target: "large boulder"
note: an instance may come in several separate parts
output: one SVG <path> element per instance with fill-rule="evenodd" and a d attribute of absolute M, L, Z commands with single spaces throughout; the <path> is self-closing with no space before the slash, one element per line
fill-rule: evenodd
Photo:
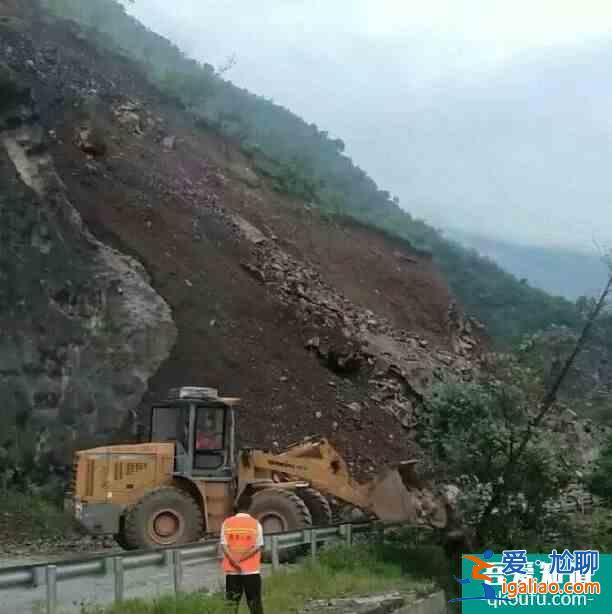
<path fill-rule="evenodd" d="M 143 397 L 149 379 L 169 356 L 177 335 L 170 308 L 151 286 L 146 271 L 137 261 L 103 244 L 92 236 L 68 198 L 63 185 L 45 148 L 40 127 L 24 124 L 18 128 L 0 132 L 0 368 L 0 427 L 14 425 L 16 415 L 23 422 L 33 422 L 52 434 L 48 446 L 56 449 L 59 462 L 68 461 L 72 445 L 106 440 L 126 424 Z"/>

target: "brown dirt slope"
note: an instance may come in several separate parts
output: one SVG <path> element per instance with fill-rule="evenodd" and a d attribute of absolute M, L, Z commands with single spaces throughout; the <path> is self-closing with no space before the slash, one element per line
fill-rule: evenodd
<path fill-rule="evenodd" d="M 196 129 L 190 117 L 167 102 L 124 60 L 96 50 L 65 24 L 51 20 L 31 26 L 29 32 L 14 34 L 7 61 L 33 84 L 49 139 L 49 149 L 72 200 L 96 237 L 141 261 L 151 276 L 154 287 L 170 305 L 180 334 L 171 356 L 152 380 L 144 403 L 163 395 L 171 385 L 205 385 L 242 398 L 241 442 L 271 448 L 316 433 L 329 436 L 353 462 L 367 470 L 377 464 L 412 455 L 411 437 L 422 392 L 444 367 L 466 375 L 478 346 L 476 330 L 457 313 L 445 281 L 428 259 L 372 230 L 350 223 L 332 223 L 304 204 L 279 195 L 249 170 L 249 162 L 234 146 L 215 135 Z"/>

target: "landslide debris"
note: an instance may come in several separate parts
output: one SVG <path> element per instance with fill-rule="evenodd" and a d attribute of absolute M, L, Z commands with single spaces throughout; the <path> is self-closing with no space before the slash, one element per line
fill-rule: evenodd
<path fill-rule="evenodd" d="M 484 337 L 479 323 L 463 317 L 439 273 L 423 255 L 366 228 L 344 223 L 331 223 L 304 203 L 281 196 L 250 170 L 249 162 L 234 145 L 194 126 L 193 120 L 148 84 L 134 65 L 93 45 L 75 25 L 47 18 L 27 21 L 28 27 L 3 31 L 0 59 L 8 68 L 4 78 L 19 98 L 2 138 L 2 226 L 6 240 L 0 270 L 10 292 L 0 296 L 1 319 L 11 333 L 0 342 L 0 396 L 8 416 L 25 407 L 34 417 L 62 427 L 45 439 L 51 449 L 71 450 L 71 446 L 112 439 L 137 410 L 145 421 L 147 404 L 177 385 L 207 385 L 243 397 L 240 443 L 277 450 L 308 435 L 327 435 L 360 478 L 376 473 L 378 466 L 418 455 L 412 438 L 424 395 L 433 381 L 450 373 L 469 380 L 477 368 Z M 26 112 L 22 104 L 25 94 L 35 107 Z"/>

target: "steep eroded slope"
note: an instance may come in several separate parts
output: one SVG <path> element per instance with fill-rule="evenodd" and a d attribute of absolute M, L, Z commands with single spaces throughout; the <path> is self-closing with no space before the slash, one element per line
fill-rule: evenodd
<path fill-rule="evenodd" d="M 8 45 L 0 49 L 1 58 L 32 85 L 46 133 L 44 139 L 72 202 L 96 238 L 142 262 L 151 278 L 151 284 L 169 305 L 179 334 L 170 356 L 151 379 L 140 409 L 175 385 L 207 385 L 244 398 L 240 440 L 251 445 L 276 447 L 315 433 L 329 436 L 360 473 L 372 471 L 377 464 L 405 458 L 415 453 L 411 438 L 422 397 L 434 379 L 447 370 L 469 378 L 482 335 L 474 322 L 464 321 L 445 284 L 428 259 L 408 246 L 363 227 L 329 221 L 303 203 L 280 196 L 248 168 L 249 162 L 232 144 L 197 128 L 189 115 L 163 99 L 127 61 L 95 49 L 75 27 L 47 18 L 18 29 L 6 25 Z"/>

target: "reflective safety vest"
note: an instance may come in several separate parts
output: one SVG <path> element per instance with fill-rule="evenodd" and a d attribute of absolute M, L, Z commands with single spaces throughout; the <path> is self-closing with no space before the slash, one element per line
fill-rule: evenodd
<path fill-rule="evenodd" d="M 248 550 L 256 546 L 258 535 L 258 522 L 255 518 L 248 516 L 233 516 L 226 519 L 223 526 L 224 535 L 227 549 L 238 559 Z M 242 573 L 250 574 L 259 572 L 261 563 L 261 552 L 259 551 L 240 563 Z M 239 573 L 224 554 L 222 566 L 225 573 Z"/>

